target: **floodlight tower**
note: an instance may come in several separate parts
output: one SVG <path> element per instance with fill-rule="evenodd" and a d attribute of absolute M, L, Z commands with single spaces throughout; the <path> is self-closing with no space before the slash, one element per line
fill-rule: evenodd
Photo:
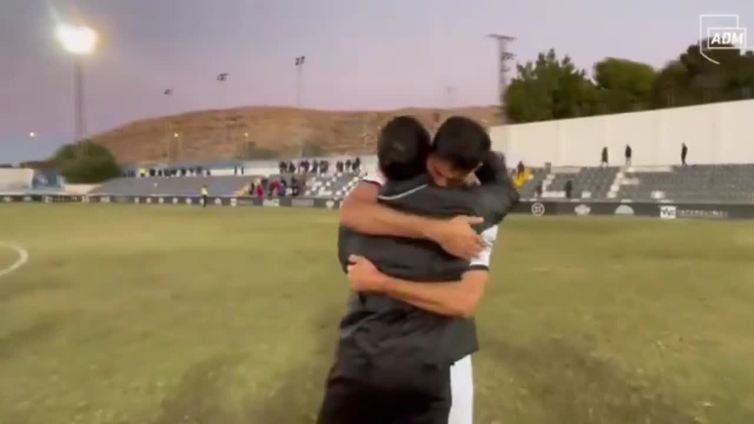
<path fill-rule="evenodd" d="M 66 51 L 74 56 L 74 89 L 75 93 L 74 97 L 74 125 L 75 141 L 81 141 L 86 133 L 84 86 L 83 59 L 94 52 L 98 39 L 97 33 L 91 28 L 84 26 L 75 26 L 66 24 L 62 24 L 56 30 L 55 34 L 58 40 Z"/>
<path fill-rule="evenodd" d="M 508 79 L 508 74 L 511 69 L 509 68 L 508 63 L 516 56 L 508 50 L 509 44 L 515 40 L 515 37 L 499 34 L 489 34 L 488 37 L 497 40 L 498 52 L 497 58 L 498 64 L 498 99 L 503 106 L 505 90 L 507 89 Z"/>

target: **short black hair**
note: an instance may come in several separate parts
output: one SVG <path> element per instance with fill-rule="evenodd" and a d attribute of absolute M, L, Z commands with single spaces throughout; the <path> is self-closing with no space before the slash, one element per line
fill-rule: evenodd
<path fill-rule="evenodd" d="M 404 180 L 412 178 L 426 172 L 426 161 L 431 149 L 431 137 L 427 130 L 417 119 L 410 116 L 400 116 L 394 118 L 387 123 L 380 132 L 377 145 L 378 165 L 381 172 L 387 180 Z"/>
<path fill-rule="evenodd" d="M 491 140 L 485 128 L 474 120 L 459 116 L 455 116 L 446 120 L 439 128 L 435 136 L 432 146 L 432 154 L 437 156 L 447 161 L 455 168 L 460 171 L 469 172 L 473 170 L 485 160 L 491 148 Z"/>

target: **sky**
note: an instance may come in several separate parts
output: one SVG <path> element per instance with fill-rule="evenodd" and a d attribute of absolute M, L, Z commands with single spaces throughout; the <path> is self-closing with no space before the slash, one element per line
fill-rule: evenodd
<path fill-rule="evenodd" d="M 302 107 L 340 110 L 383 109 L 411 106 L 436 107 L 496 104 L 496 44 L 484 36 L 494 32 L 517 37 L 511 47 L 518 63 L 534 59 L 537 53 L 554 47 L 557 53 L 570 55 L 579 67 L 589 70 L 594 63 L 606 57 L 622 57 L 660 67 L 698 39 L 699 13 L 739 13 L 742 26 L 749 27 L 749 47 L 754 46 L 754 0 L 529 0 L 523 1 L 491 0 L 0 0 L 0 164 L 43 158 L 60 145 L 73 141 L 73 58 L 61 49 L 53 34 L 59 22 L 86 23 L 100 33 L 99 49 L 84 62 L 87 133 L 94 134 L 140 119 L 195 110 L 251 105 L 296 105 L 296 56 L 306 55 L 302 76 Z M 221 71 L 230 74 L 225 84 L 215 80 Z M 168 87 L 174 91 L 170 97 L 162 94 Z"/>

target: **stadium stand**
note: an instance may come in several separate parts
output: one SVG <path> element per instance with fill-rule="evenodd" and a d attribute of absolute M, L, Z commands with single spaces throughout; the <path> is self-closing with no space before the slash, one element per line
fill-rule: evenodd
<path fill-rule="evenodd" d="M 529 168 L 530 178 L 523 186 L 520 190 L 521 196 L 525 198 L 532 198 L 536 197 L 536 188 L 540 183 L 544 184 L 544 179 L 548 176 L 548 172 L 543 168 Z"/>
<path fill-rule="evenodd" d="M 606 198 L 610 189 L 614 182 L 619 169 L 614 167 L 608 168 L 601 168 L 586 167 L 582 168 L 561 168 L 556 173 L 552 173 L 547 176 L 543 182 L 543 197 L 558 198 L 566 198 L 565 187 L 567 181 L 571 181 L 573 188 L 571 198 Z"/>
<path fill-rule="evenodd" d="M 33 175 L 32 182 L 30 191 L 38 193 L 60 193 L 63 189 L 63 183 L 62 179 L 55 171 L 43 170 L 34 170 Z"/>
<path fill-rule="evenodd" d="M 179 177 L 175 178 L 155 177 L 132 178 L 126 177 L 114 179 L 106 182 L 89 193 L 95 195 L 127 195 L 139 196 L 162 195 L 191 196 L 198 195 L 202 185 L 206 185 L 211 196 L 233 196 L 242 191 L 258 176 L 248 175 L 250 176 L 227 176 Z"/>
<path fill-rule="evenodd" d="M 305 187 L 304 196 L 311 197 L 315 197 L 339 199 L 346 197 L 359 181 L 361 177 L 358 173 L 338 173 L 334 175 L 314 175 L 308 179 Z"/>
<path fill-rule="evenodd" d="M 644 169 L 638 168 L 619 173 L 616 183 L 619 187 L 617 191 L 612 197 L 621 199 L 667 201 L 707 201 L 749 203 L 754 202 L 754 164 L 743 164 L 737 165 L 696 165 L 684 167 L 679 166 L 660 168 L 655 167 Z"/>
<path fill-rule="evenodd" d="M 571 199 L 604 199 L 664 202 L 686 202 L 711 201 L 733 203 L 754 203 L 754 164 L 728 165 L 707 165 L 621 168 L 617 167 L 560 167 L 547 170 L 543 168 L 530 168 L 530 180 L 521 188 L 522 198 L 535 198 L 537 185 L 542 184 L 542 199 L 566 199 L 565 186 L 567 181 L 571 181 L 573 188 Z"/>
<path fill-rule="evenodd" d="M 586 166 L 582 167 L 551 167 L 527 168 L 520 190 L 523 199 L 567 200 L 566 185 L 570 182 L 571 189 L 570 198 L 576 200 L 581 199 L 670 203 L 714 202 L 748 204 L 754 203 L 754 164 L 717 164 L 713 165 L 609 167 Z M 335 172 L 332 165 L 328 173 L 292 173 L 280 174 L 277 161 L 240 162 L 220 164 L 185 164 L 190 168 L 213 169 L 211 175 L 163 176 L 137 177 L 137 167 L 126 173 L 131 176 L 108 181 L 90 191 L 91 195 L 154 196 L 197 196 L 203 184 L 207 186 L 211 196 L 226 197 L 250 195 L 251 183 L 265 181 L 265 196 L 274 195 L 268 184 L 284 179 L 287 187 L 296 179 L 301 197 L 339 200 L 345 198 L 358 183 L 362 175 L 376 169 L 376 157 L 364 157 L 361 172 Z M 20 168 L 0 168 L 0 194 L 44 194 L 57 195 L 69 192 L 68 187 L 55 171 Z M 343 157 L 322 159 L 335 163 Z M 240 166 L 244 167 L 244 175 L 240 175 Z"/>

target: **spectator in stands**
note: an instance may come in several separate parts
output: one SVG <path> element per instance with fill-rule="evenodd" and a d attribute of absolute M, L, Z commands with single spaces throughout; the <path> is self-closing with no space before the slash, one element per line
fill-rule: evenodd
<path fill-rule="evenodd" d="M 343 171 L 343 166 L 344 166 L 342 161 L 340 160 L 339 159 L 336 163 L 336 172 L 338 173 L 342 173 Z"/>
<path fill-rule="evenodd" d="M 564 190 L 567 199 L 571 199 L 572 197 L 573 188 L 573 184 L 571 180 L 568 180 L 565 184 Z"/>
<path fill-rule="evenodd" d="M 264 198 L 264 194 L 265 190 L 264 191 L 264 187 L 261 183 L 256 185 L 256 194 L 257 198 L 262 199 Z"/>
<path fill-rule="evenodd" d="M 201 190 L 201 203 L 203 208 L 207 206 L 208 196 L 209 194 L 208 189 L 206 185 L 202 185 Z"/>
<path fill-rule="evenodd" d="M 293 161 L 289 161 L 287 165 L 287 169 L 288 173 L 293 174 L 296 172 L 296 167 Z"/>
<path fill-rule="evenodd" d="M 353 171 L 357 173 L 359 172 L 361 164 L 361 160 L 360 157 L 357 156 L 354 160 L 353 165 Z"/>
<path fill-rule="evenodd" d="M 320 173 L 322 174 L 326 174 L 328 170 L 329 166 L 329 162 L 328 161 L 323 159 L 323 160 L 320 161 Z"/>
<path fill-rule="evenodd" d="M 288 167 L 285 161 L 280 161 L 279 164 L 279 170 L 280 174 L 284 174 L 287 172 L 288 168 Z"/>
<path fill-rule="evenodd" d="M 538 182 L 535 188 L 535 197 L 540 198 L 542 197 L 543 191 L 543 185 L 541 181 L 539 182 Z"/>
<path fill-rule="evenodd" d="M 350 172 L 352 168 L 352 163 L 351 159 L 347 159 L 345 163 L 345 172 Z"/>
<path fill-rule="evenodd" d="M 602 148 L 601 155 L 601 166 L 605 167 L 608 166 L 608 150 L 606 146 Z"/>
<path fill-rule="evenodd" d="M 516 176 L 519 177 L 526 172 L 526 168 L 522 161 L 518 161 L 520 162 L 517 165 L 516 172 Z"/>
<path fill-rule="evenodd" d="M 632 150 L 631 146 L 627 144 L 625 148 L 625 165 L 628 166 L 626 167 L 631 166 L 632 160 Z"/>
<path fill-rule="evenodd" d="M 687 166 L 687 164 L 686 160 L 688 152 L 688 148 L 685 142 L 683 144 L 682 142 L 681 156 L 682 166 Z"/>
<path fill-rule="evenodd" d="M 256 186 L 255 182 L 252 181 L 249 186 L 248 195 L 250 196 L 254 196 L 256 192 Z"/>
<path fill-rule="evenodd" d="M 270 187 L 269 193 L 270 197 L 276 197 L 280 196 L 281 192 L 281 185 L 280 180 L 276 179 L 271 182 Z"/>
<path fill-rule="evenodd" d="M 285 197 L 288 193 L 287 194 L 288 187 L 287 180 L 284 178 L 283 177 L 280 181 L 280 194 L 278 194 L 282 197 Z"/>
<path fill-rule="evenodd" d="M 300 185 L 299 181 L 294 177 L 291 181 L 291 193 L 294 197 L 299 195 Z"/>
<path fill-rule="evenodd" d="M 315 160 L 313 161 L 312 162 L 312 167 L 311 172 L 315 174 L 317 174 L 319 171 L 319 161 Z"/>

